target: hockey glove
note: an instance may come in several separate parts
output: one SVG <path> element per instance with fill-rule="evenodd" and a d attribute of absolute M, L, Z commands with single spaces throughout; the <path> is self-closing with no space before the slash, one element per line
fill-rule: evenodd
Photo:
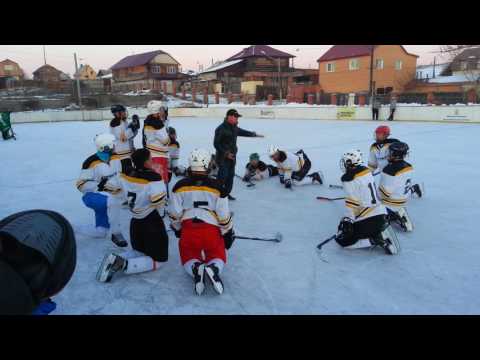
<path fill-rule="evenodd" d="M 353 220 L 347 217 L 343 217 L 339 224 L 337 236 L 340 237 L 347 238 L 353 236 L 354 232 L 354 224 Z"/>
<path fill-rule="evenodd" d="M 279 179 L 281 184 L 285 184 L 284 175 L 279 175 Z"/>
<path fill-rule="evenodd" d="M 170 223 L 170 227 L 174 233 L 176 237 L 176 238 L 180 238 L 181 236 L 181 230 L 179 230 L 175 229 Z"/>
<path fill-rule="evenodd" d="M 140 127 L 140 124 L 139 119 L 137 115 L 133 115 L 132 117 L 132 121 L 129 125 L 128 127 L 134 132 L 138 131 Z"/>
<path fill-rule="evenodd" d="M 105 186 L 109 178 L 104 176 L 104 177 L 101 178 L 101 180 L 98 185 L 98 190 L 99 192 L 104 191 L 105 191 Z"/>
<path fill-rule="evenodd" d="M 252 175 L 250 174 L 246 175 L 241 179 L 245 182 L 250 182 L 250 181 L 252 177 Z"/>
<path fill-rule="evenodd" d="M 225 243 L 225 247 L 228 251 L 230 249 L 235 239 L 235 234 L 232 227 L 232 229 L 223 235 L 224 243 Z"/>
<path fill-rule="evenodd" d="M 285 188 L 290 189 L 292 186 L 292 181 L 291 179 L 287 179 L 286 181 L 285 179 Z"/>

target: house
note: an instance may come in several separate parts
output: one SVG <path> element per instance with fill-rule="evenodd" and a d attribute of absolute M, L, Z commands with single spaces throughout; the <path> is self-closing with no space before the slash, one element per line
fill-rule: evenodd
<path fill-rule="evenodd" d="M 184 79 L 185 75 L 179 72 L 180 63 L 169 54 L 161 50 L 154 51 L 128 56 L 122 59 L 111 67 L 114 82 L 112 85 L 115 91 L 126 91 L 148 89 L 160 91 L 165 85 L 167 88 L 167 92 L 171 92 L 173 88 L 178 89 L 178 80 Z"/>
<path fill-rule="evenodd" d="M 24 73 L 19 64 L 9 59 L 6 59 L 0 62 L 0 88 L 7 88 L 12 86 L 15 81 L 24 80 Z"/>
<path fill-rule="evenodd" d="M 414 77 L 418 80 L 427 80 L 435 78 L 441 76 L 445 76 L 448 71 L 450 67 L 450 63 L 444 63 L 440 64 L 420 65 L 417 66 L 416 71 L 416 77 Z"/>
<path fill-rule="evenodd" d="M 450 67 L 452 72 L 452 76 L 462 76 L 471 77 L 470 81 L 476 81 L 480 76 L 480 47 L 475 47 L 473 48 L 469 48 L 464 50 L 453 59 Z"/>
<path fill-rule="evenodd" d="M 50 65 L 46 64 L 45 64 L 33 72 L 33 79 L 38 81 L 49 82 L 57 82 L 62 81 L 69 80 L 69 76 L 61 71 Z"/>
<path fill-rule="evenodd" d="M 291 61 L 295 56 L 266 45 L 253 45 L 246 48 L 222 62 L 214 65 L 198 73 L 198 81 L 207 83 L 209 90 L 221 93 L 241 93 L 253 95 L 258 95 L 258 87 L 262 88 L 266 91 L 273 94 L 278 97 L 281 93 L 284 97 L 287 93 L 288 79 L 294 70 L 291 65 Z"/>
<path fill-rule="evenodd" d="M 417 55 L 407 52 L 402 45 L 334 45 L 317 60 L 319 67 L 319 85 L 325 93 L 347 94 L 351 93 L 362 94 L 369 94 L 372 85 L 372 93 L 381 95 L 393 92 L 402 92 L 407 84 L 415 79 Z"/>
<path fill-rule="evenodd" d="M 109 69 L 107 70 L 102 69 L 100 70 L 99 70 L 97 74 L 97 78 L 102 78 L 107 77 L 105 78 L 111 77 L 112 73 L 113 72 Z"/>
<path fill-rule="evenodd" d="M 81 64 L 78 70 L 74 75 L 75 80 L 76 79 L 83 80 L 96 80 L 97 76 L 95 70 L 89 65 L 85 65 Z"/>

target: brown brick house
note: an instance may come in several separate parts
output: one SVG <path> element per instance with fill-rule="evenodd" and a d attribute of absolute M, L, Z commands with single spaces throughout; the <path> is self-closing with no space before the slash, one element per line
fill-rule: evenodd
<path fill-rule="evenodd" d="M 391 92 L 402 92 L 407 84 L 415 79 L 416 69 L 416 64 L 418 56 L 407 52 L 402 45 L 335 45 L 317 60 L 319 67 L 319 85 L 324 93 L 337 93 L 341 94 L 358 93 L 368 94 L 370 90 L 370 80 L 372 81 L 373 93 L 380 94 L 387 94 Z"/>
<path fill-rule="evenodd" d="M 173 87 L 177 88 L 176 81 L 185 78 L 183 74 L 179 72 L 180 63 L 169 54 L 161 50 L 158 50 L 150 52 L 128 56 L 119 61 L 111 67 L 114 81 L 112 85 L 115 91 L 126 91 L 148 89 L 160 91 L 165 85 L 170 93 Z"/>
<path fill-rule="evenodd" d="M 69 79 L 69 77 L 61 71 L 50 65 L 46 64 L 45 64 L 33 72 L 33 79 L 38 81 L 49 82 L 55 82 L 64 81 Z"/>

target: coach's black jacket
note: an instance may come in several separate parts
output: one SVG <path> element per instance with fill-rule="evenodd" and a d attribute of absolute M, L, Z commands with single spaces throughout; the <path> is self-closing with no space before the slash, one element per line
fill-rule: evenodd
<path fill-rule="evenodd" d="M 227 151 L 236 154 L 237 152 L 237 136 L 250 137 L 255 137 L 256 133 L 245 130 L 235 125 L 232 125 L 225 120 L 221 125 L 219 125 L 215 131 L 214 146 L 216 150 L 216 160 L 217 164 L 221 164 L 225 161 Z"/>

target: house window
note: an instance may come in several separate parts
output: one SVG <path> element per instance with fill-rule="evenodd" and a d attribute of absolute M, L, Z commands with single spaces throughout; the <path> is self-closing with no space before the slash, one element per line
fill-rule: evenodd
<path fill-rule="evenodd" d="M 480 59 L 477 63 L 477 69 L 480 69 Z"/>
<path fill-rule="evenodd" d="M 375 66 L 376 69 L 383 69 L 384 67 L 384 63 L 383 59 L 376 59 Z"/>
<path fill-rule="evenodd" d="M 175 74 L 176 72 L 176 67 L 174 66 L 167 66 L 167 73 L 170 74 Z"/>
<path fill-rule="evenodd" d="M 326 71 L 329 72 L 334 72 L 335 70 L 335 68 L 334 63 L 327 63 L 326 66 Z"/>
<path fill-rule="evenodd" d="M 161 72 L 161 68 L 160 65 L 152 65 L 151 70 L 152 74 L 153 73 L 159 74 Z"/>
<path fill-rule="evenodd" d="M 9 64 L 8 65 L 4 65 L 4 70 L 7 71 L 13 71 L 14 69 L 13 65 Z"/>
<path fill-rule="evenodd" d="M 357 59 L 352 59 L 350 60 L 349 61 L 349 70 L 358 70 L 359 68 L 359 60 Z"/>
<path fill-rule="evenodd" d="M 461 61 L 460 64 L 460 69 L 463 70 L 467 70 L 467 61 Z"/>
<path fill-rule="evenodd" d="M 397 70 L 401 70 L 402 68 L 402 64 L 403 66 L 402 60 L 396 60 L 395 65 L 395 69 Z"/>

